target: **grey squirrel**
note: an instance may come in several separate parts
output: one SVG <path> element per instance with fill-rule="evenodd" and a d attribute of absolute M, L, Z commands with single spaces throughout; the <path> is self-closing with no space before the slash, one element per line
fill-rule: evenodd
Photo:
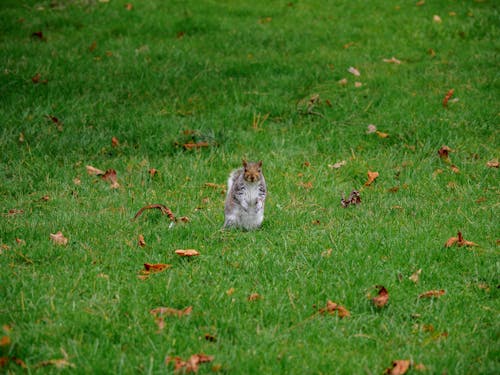
<path fill-rule="evenodd" d="M 243 160 L 243 167 L 232 171 L 228 179 L 228 183 L 227 194 L 225 202 L 225 217 L 224 228 L 240 228 L 246 230 L 258 229 L 262 224 L 264 216 L 264 205 L 267 193 L 267 189 L 262 169 L 262 161 L 256 162 L 249 162 Z"/>

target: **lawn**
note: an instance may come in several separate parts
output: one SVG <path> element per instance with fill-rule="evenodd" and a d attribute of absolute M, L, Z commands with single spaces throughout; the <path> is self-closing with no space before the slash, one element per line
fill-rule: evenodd
<path fill-rule="evenodd" d="M 498 68 L 500 47 L 499 4 L 493 0 L 393 1 L 249 1 L 73 0 L 31 1 L 3 0 L 0 9 L 0 372 L 19 373 L 161 374 L 194 370 L 204 374 L 366 374 L 399 373 L 420 374 L 500 374 L 499 142 L 500 77 Z M 227 176 L 245 159 L 262 160 L 268 191 L 263 227 L 256 231 L 222 230 Z M 343 207 L 340 201 L 356 189 L 362 202 Z M 179 249 L 196 249 L 201 255 L 183 258 L 174 252 Z M 137 211 L 150 204 L 161 204 L 172 210 L 146 209 L 134 220 Z M 378 305 L 373 300 L 382 286 L 388 293 Z M 167 264 L 160 272 L 146 271 L 146 265 Z M 368 182 L 368 172 L 379 172 L 375 181 Z"/>

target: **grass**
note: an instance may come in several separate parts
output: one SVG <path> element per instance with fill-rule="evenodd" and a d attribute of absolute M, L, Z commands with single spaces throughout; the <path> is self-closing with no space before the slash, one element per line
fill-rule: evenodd
<path fill-rule="evenodd" d="M 395 2 L 309 1 L 276 2 L 140 1 L 127 10 L 125 1 L 3 1 L 0 7 L 0 123 L 1 162 L 0 167 L 0 322 L 11 342 L 0 347 L 0 357 L 23 359 L 29 373 L 166 373 L 174 370 L 163 362 L 166 356 L 214 355 L 214 362 L 200 365 L 199 373 L 263 374 L 382 373 L 395 359 L 409 359 L 426 367 L 425 373 L 491 374 L 500 372 L 499 348 L 498 168 L 487 168 L 486 162 L 499 157 L 498 127 L 499 89 L 499 10 L 494 1 Z M 207 187 L 206 182 L 222 185 L 243 157 L 263 161 L 269 192 L 263 229 L 254 232 L 222 231 L 224 189 Z M 192 314 L 183 318 L 167 317 L 161 332 L 148 311 L 161 305 L 178 309 L 193 306 Z M 137 220 L 130 220 L 142 206 L 153 203 L 167 204 L 177 217 L 188 216 L 190 222 L 173 226 L 160 212 L 148 211 Z M 86 165 L 117 170 L 119 189 L 86 172 Z M 349 309 L 351 318 L 316 315 L 329 299 Z M 389 290 L 389 304 L 377 310 L 366 295 L 382 284 Z M 141 281 L 137 276 L 145 263 L 172 263 L 172 268 Z M 459 231 L 479 247 L 443 249 L 444 242 Z M 362 205 L 343 209 L 340 197 L 360 188 Z M 460 172 L 455 174 L 436 152 L 444 143 L 454 150 L 449 156 Z M 202 253 L 197 259 L 178 258 L 174 249 L 195 248 Z M 191 140 L 209 142 L 210 147 L 186 152 L 181 145 Z M 66 246 L 53 245 L 48 234 L 60 231 L 70 240 Z M 437 299 L 418 299 L 420 293 L 443 288 L 447 294 Z M 370 187 L 363 187 L 368 169 L 381 174 Z M 320 102 L 308 116 L 306 100 L 319 93 Z M 365 133 L 368 124 L 373 124 L 389 138 Z M 442 107 L 443 96 L 453 87 L 455 100 Z M 21 368 L 10 360 L 1 370 L 21 373 Z M 43 361 L 66 358 L 61 370 Z M 360 69 L 360 78 L 346 72 L 350 65 Z M 334 170 L 328 166 L 343 159 L 347 165 Z M 418 284 L 407 278 L 422 268 Z M 394 56 L 403 62 L 399 65 L 381 61 Z M 140 233 L 147 241 L 143 249 L 136 244 Z M 261 300 L 247 301 L 251 293 L 259 293 Z M 152 167 L 159 171 L 153 178 L 147 171 Z M 118 148 L 111 145 L 112 136 L 119 140 Z M 63 125 L 46 118 L 54 115 Z M 42 31 L 43 40 L 31 34 Z M 31 82 L 38 72 L 40 83 Z"/>

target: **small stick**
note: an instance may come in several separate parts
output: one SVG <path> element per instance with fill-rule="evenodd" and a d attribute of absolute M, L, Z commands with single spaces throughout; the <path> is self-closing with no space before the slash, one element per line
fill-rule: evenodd
<path fill-rule="evenodd" d="M 159 209 L 162 213 L 163 215 L 167 214 L 171 221 L 175 222 L 176 220 L 175 216 L 169 208 L 162 204 L 153 204 L 142 207 L 137 213 L 136 213 L 133 219 L 137 219 L 145 210 L 150 209 Z"/>

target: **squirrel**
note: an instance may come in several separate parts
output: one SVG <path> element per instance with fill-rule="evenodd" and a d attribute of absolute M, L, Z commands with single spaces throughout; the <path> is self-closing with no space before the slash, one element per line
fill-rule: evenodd
<path fill-rule="evenodd" d="M 262 161 L 256 162 L 249 162 L 242 160 L 243 167 L 232 171 L 228 179 L 228 185 L 227 194 L 225 202 L 225 220 L 223 228 L 240 228 L 246 230 L 251 230 L 260 228 L 264 217 L 264 205 L 267 193 L 267 189 L 262 169 Z"/>

